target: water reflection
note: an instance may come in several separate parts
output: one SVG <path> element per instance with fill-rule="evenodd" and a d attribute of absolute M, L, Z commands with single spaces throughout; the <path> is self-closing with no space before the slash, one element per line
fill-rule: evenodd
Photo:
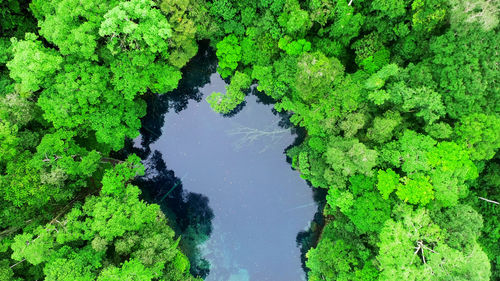
<path fill-rule="evenodd" d="M 163 159 L 162 154 L 158 151 L 154 151 L 150 157 L 143 161 L 146 168 L 146 172 L 145 176 L 138 178 L 136 184 L 142 187 L 144 197 L 147 201 L 159 204 L 176 233 L 182 234 L 180 246 L 187 255 L 191 262 L 192 266 L 191 270 L 192 274 L 202 277 L 206 277 L 209 272 L 209 262 L 203 258 L 198 246 L 202 244 L 209 238 L 212 232 L 212 221 L 214 214 L 212 210 L 209 206 L 209 199 L 204 195 L 197 193 L 188 192 L 183 189 L 182 180 L 188 175 L 185 175 L 181 178 L 176 177 L 174 171 L 168 170 Z"/>
<path fill-rule="evenodd" d="M 210 76 L 216 71 L 217 65 L 217 60 L 214 52 L 208 46 L 208 42 L 205 41 L 200 43 L 199 53 L 187 64 L 183 70 L 183 77 L 175 91 L 163 95 L 149 94 L 144 97 L 147 104 L 147 114 L 142 120 L 142 126 L 140 130 L 141 136 L 140 148 L 149 149 L 149 145 L 158 139 L 162 133 L 161 129 L 164 125 L 165 117 L 166 112 L 173 111 L 177 113 L 187 108 L 189 101 L 201 102 L 203 95 L 200 89 L 205 85 L 210 83 Z"/>
<path fill-rule="evenodd" d="M 146 176 L 137 180 L 146 200 L 160 204 L 178 234 L 182 236 L 181 245 L 192 264 L 192 273 L 210 280 L 253 281 L 306 280 L 303 268 L 305 253 L 317 240 L 315 229 L 321 228 L 321 213 L 317 202 L 324 202 L 324 196 L 313 191 L 288 164 L 284 151 L 303 139 L 304 132 L 296 129 L 291 125 L 287 114 L 274 111 L 271 98 L 260 93 L 253 87 L 249 90 L 246 102 L 230 114 L 222 116 L 212 111 L 203 99 L 213 91 L 224 92 L 226 84 L 216 72 L 216 61 L 213 53 L 202 47 L 200 53 L 184 70 L 184 76 L 177 91 L 159 96 L 153 95 L 147 96 L 148 112 L 142 123 L 141 137 L 130 143 L 125 153 L 134 152 L 142 158 L 147 169 Z M 311 224 L 314 215 L 317 219 Z"/>

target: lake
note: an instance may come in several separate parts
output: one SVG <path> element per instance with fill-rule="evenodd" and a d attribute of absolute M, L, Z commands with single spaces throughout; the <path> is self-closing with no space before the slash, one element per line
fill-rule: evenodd
<path fill-rule="evenodd" d="M 213 111 L 204 99 L 214 91 L 225 93 L 226 83 L 216 71 L 216 59 L 209 47 L 201 47 L 200 53 L 183 70 L 184 74 L 178 89 L 165 95 L 151 95 L 147 98 L 148 114 L 144 119 L 140 137 L 134 140 L 132 151 L 141 156 L 146 167 L 146 175 L 136 182 L 142 188 L 145 200 L 160 204 L 170 223 L 182 238 L 181 246 L 191 260 L 193 273 L 203 277 L 207 280 L 254 281 L 290 281 L 306 279 L 303 264 L 304 253 L 311 244 L 309 235 L 311 223 L 319 208 L 312 189 L 287 162 L 285 150 L 297 140 L 297 131 L 289 124 L 287 115 L 276 113 L 270 100 L 253 86 L 246 98 L 246 102 L 229 115 L 224 116 Z"/>

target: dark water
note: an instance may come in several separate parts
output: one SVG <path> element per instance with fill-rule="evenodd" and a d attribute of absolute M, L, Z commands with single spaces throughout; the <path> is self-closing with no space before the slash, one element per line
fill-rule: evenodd
<path fill-rule="evenodd" d="M 179 89 L 170 94 L 148 97 L 148 115 L 144 118 L 141 137 L 135 140 L 132 150 L 143 158 L 147 169 L 146 176 L 138 180 L 146 200 L 160 204 L 175 229 L 182 237 L 181 246 L 188 255 L 192 263 L 192 272 L 209 280 L 254 281 L 306 280 L 301 258 L 310 244 L 310 226 L 318 207 L 315 202 L 312 190 L 286 160 L 285 149 L 294 143 L 297 137 L 286 116 L 277 114 L 265 96 L 253 90 L 246 96 L 246 103 L 229 116 L 223 116 L 213 111 L 205 100 L 206 96 L 215 91 L 224 93 L 226 84 L 216 72 L 216 61 L 213 53 L 207 47 L 184 70 L 184 76 Z"/>

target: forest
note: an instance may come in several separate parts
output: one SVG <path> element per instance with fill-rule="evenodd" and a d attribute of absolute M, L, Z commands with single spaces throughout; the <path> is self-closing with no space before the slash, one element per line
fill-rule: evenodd
<path fill-rule="evenodd" d="M 499 0 L 105 0 L 0 0 L 0 280 L 183 280 L 202 280 L 192 269 L 188 258 L 179 247 L 180 239 L 158 205 L 145 202 L 133 180 L 145 172 L 139 156 L 119 157 L 127 140 L 137 138 L 146 109 L 145 97 L 158 94 L 167 95 L 178 86 L 183 67 L 197 54 L 200 41 L 208 39 L 218 58 L 217 72 L 230 83 L 226 93 L 213 93 L 206 100 L 217 113 L 228 114 L 244 101 L 251 84 L 273 99 L 276 111 L 291 113 L 290 121 L 307 132 L 304 140 L 286 152 L 294 168 L 315 188 L 326 190 L 326 205 L 322 213 L 325 221 L 317 242 L 305 255 L 308 281 L 331 280 L 500 280 L 500 39 Z"/>

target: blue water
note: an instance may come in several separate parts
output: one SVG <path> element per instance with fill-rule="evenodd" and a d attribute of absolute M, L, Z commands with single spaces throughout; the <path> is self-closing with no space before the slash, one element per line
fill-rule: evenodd
<path fill-rule="evenodd" d="M 148 115 L 143 122 L 142 136 L 135 140 L 135 147 L 141 150 L 148 174 L 140 181 L 146 196 L 151 201 L 161 204 L 164 211 L 182 238 L 182 246 L 192 261 L 193 271 L 208 280 L 255 281 L 284 281 L 305 280 L 305 275 L 301 262 L 301 249 L 298 243 L 298 234 L 308 229 L 318 207 L 313 198 L 313 191 L 286 160 L 285 150 L 297 139 L 294 129 L 287 123 L 287 117 L 276 113 L 263 95 L 255 94 L 255 88 L 246 98 L 246 103 L 230 116 L 223 116 L 213 111 L 205 100 L 206 96 L 215 91 L 224 93 L 227 85 L 215 71 L 215 67 L 209 53 L 197 59 L 184 73 L 198 71 L 200 76 L 185 74 L 179 90 L 161 97 L 153 97 L 148 103 Z"/>

